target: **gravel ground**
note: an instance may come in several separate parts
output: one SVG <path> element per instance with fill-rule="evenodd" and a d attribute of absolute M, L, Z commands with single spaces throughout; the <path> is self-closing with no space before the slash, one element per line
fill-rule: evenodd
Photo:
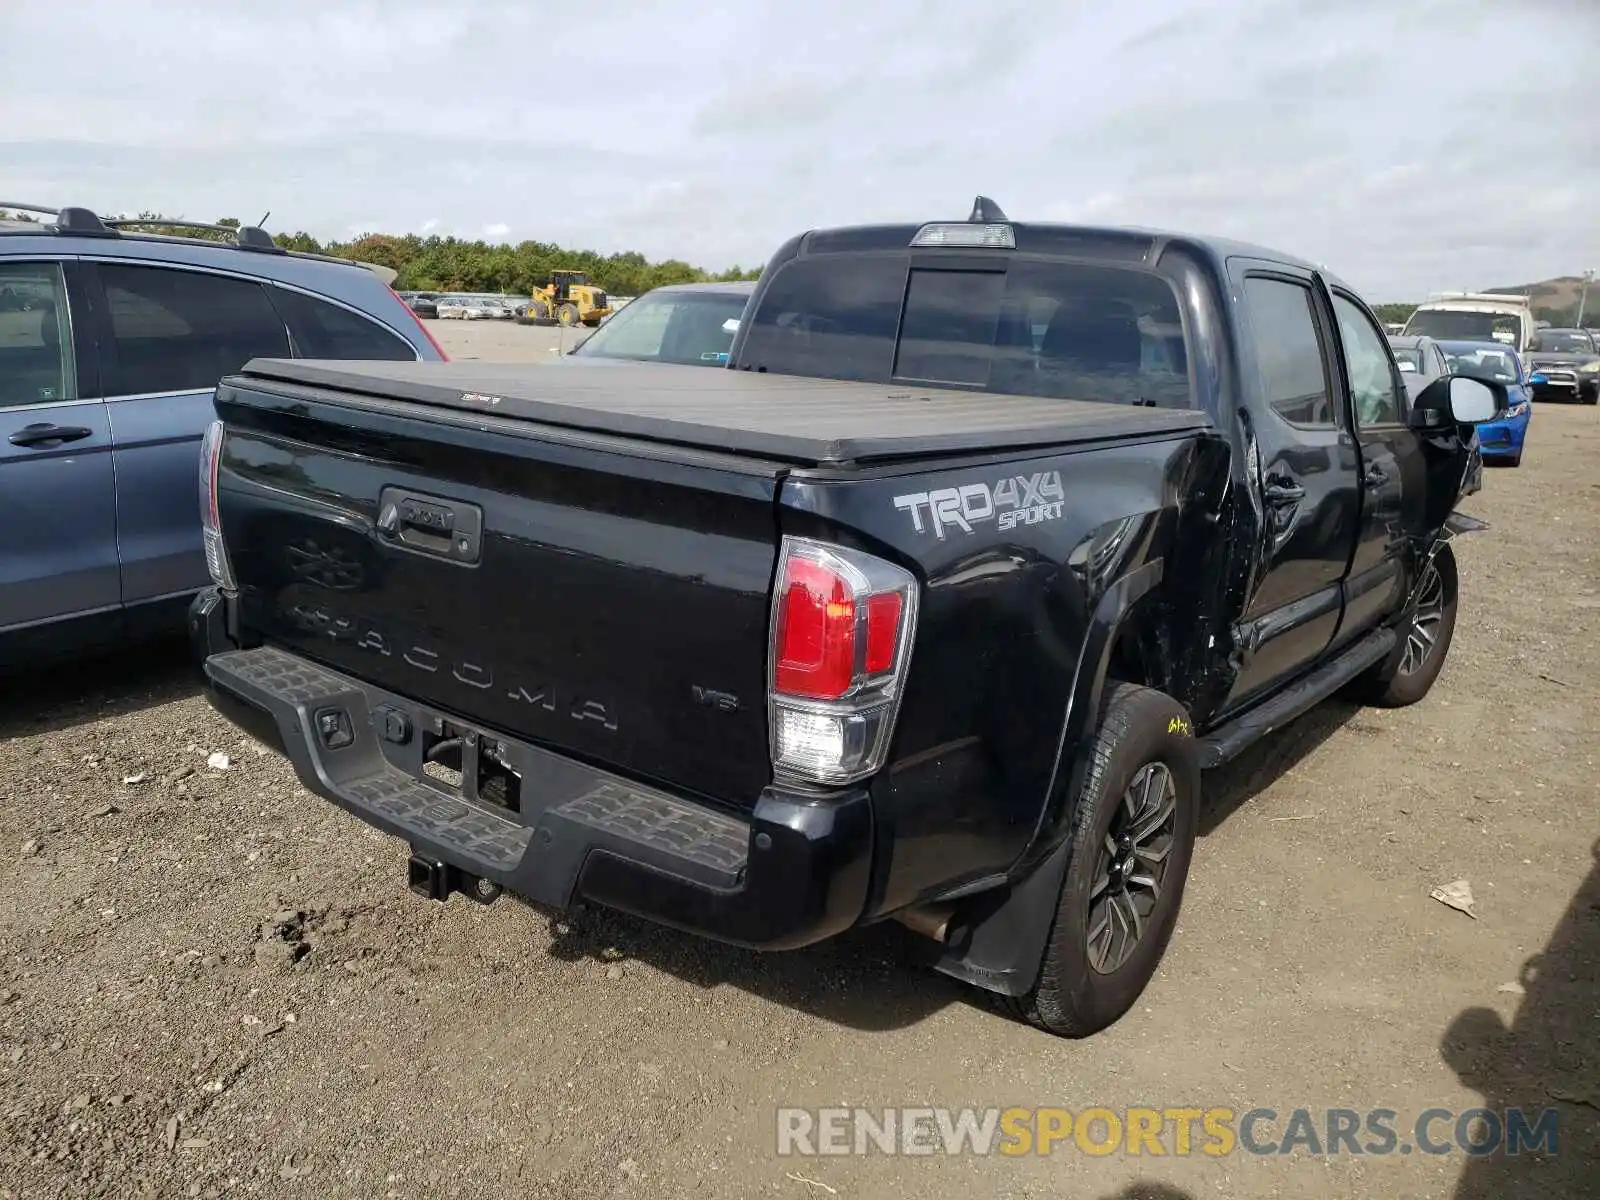
<path fill-rule="evenodd" d="M 1453 655 L 1425 703 L 1397 712 L 1324 705 L 1214 779 L 1180 930 L 1145 1001 L 1111 1031 L 1083 1042 L 1058 1041 L 1005 1020 L 980 996 L 915 966 L 912 935 L 882 927 L 796 954 L 757 957 L 598 912 L 566 925 L 517 902 L 427 904 L 404 888 L 405 849 L 301 790 L 286 767 L 209 712 L 181 647 L 165 647 L 0 685 L 0 862 L 0 1061 L 0 1197 L 159 1196 L 416 1197 L 795 1197 L 924 1195 L 1073 1197 L 1592 1196 L 1600 1083 L 1596 1046 L 1600 920 L 1594 731 L 1600 670 L 1599 413 L 1543 406 L 1521 469 L 1492 471 L 1466 508 L 1494 525 L 1461 543 L 1465 595 Z M 776 1105 L 867 1104 L 1393 1108 L 1557 1107 L 1562 1138 L 1554 1158 L 1088 1156 L 1073 1149 L 1015 1159 L 779 1158 L 774 1151 Z M 459 357 L 542 357 L 557 340 L 554 331 L 443 322 L 434 327 Z M 1428 898 L 1432 886 L 1469 879 L 1477 919 Z"/>

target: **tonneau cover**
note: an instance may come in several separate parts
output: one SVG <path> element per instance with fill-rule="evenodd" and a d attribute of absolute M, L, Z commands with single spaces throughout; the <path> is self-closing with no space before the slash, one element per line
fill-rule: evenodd
<path fill-rule="evenodd" d="M 565 370 L 540 364 L 255 359 L 223 383 L 246 387 L 276 382 L 539 422 L 549 425 L 736 452 L 805 464 L 828 465 L 980 450 L 1007 450 L 1093 440 L 1169 434 L 1208 427 L 1209 419 L 1203 412 L 1116 403 L 1013 396 L 900 384 L 854 383 L 694 366 L 639 364 L 608 371 Z"/>

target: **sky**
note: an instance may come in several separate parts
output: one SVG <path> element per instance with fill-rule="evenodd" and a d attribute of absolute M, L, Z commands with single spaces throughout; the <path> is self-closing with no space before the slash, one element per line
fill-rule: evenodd
<path fill-rule="evenodd" d="M 1013 219 L 1156 227 L 1249 240 L 1323 264 L 1375 302 L 1420 298 L 1430 291 L 1518 284 L 1600 267 L 1600 0 L 987 0 L 806 0 L 533 2 L 529 0 L 72 0 L 69 21 L 54 6 L 0 1 L 0 199 L 205 219 L 229 216 L 340 240 L 365 231 L 436 233 L 679 258 L 711 268 L 759 266 L 792 233 L 830 225 L 965 217 L 977 192 L 992 197 Z"/>

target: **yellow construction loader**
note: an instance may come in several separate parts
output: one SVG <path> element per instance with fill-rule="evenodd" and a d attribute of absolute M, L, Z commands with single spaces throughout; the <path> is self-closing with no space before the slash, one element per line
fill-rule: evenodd
<path fill-rule="evenodd" d="M 543 286 L 534 290 L 525 315 L 517 318 L 522 324 L 573 326 L 598 326 L 611 312 L 608 296 L 604 290 L 589 283 L 587 274 L 583 271 L 564 269 L 552 271 L 549 281 Z"/>

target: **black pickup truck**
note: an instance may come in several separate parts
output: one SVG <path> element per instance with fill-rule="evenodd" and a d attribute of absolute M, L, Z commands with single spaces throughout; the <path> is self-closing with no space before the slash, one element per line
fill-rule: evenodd
<path fill-rule="evenodd" d="M 810 231 L 780 248 L 757 286 L 723 370 L 648 365 L 590 372 L 532 366 L 256 361 L 221 383 L 202 461 L 202 513 L 214 588 L 195 601 L 190 628 L 218 709 L 289 758 L 306 787 L 410 845 L 410 884 L 428 896 L 495 899 L 504 888 L 552 908 L 592 902 L 760 950 L 798 947 L 888 917 L 924 933 L 940 970 L 1006 997 L 1039 1027 L 1077 1037 L 1124 1014 L 1154 973 L 1175 921 L 1195 839 L 1201 774 L 1342 687 L 1389 706 L 1421 700 L 1444 663 L 1458 607 L 1452 512 L 1475 463 L 1471 427 L 1506 403 L 1495 384 L 1447 376 L 1410 401 L 1381 327 L 1351 289 L 1318 268 L 1261 249 L 1178 235 L 1014 223 L 981 199 L 968 221 Z"/>

